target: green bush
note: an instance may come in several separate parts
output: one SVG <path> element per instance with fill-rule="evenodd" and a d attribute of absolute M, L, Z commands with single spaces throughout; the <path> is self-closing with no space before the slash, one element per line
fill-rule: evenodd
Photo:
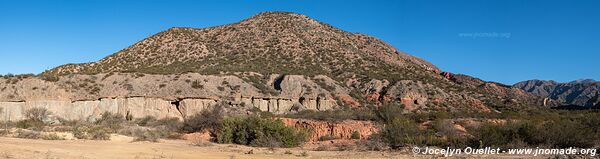
<path fill-rule="evenodd" d="M 360 139 L 361 137 L 360 132 L 356 131 L 353 131 L 352 135 L 351 133 L 351 138 L 354 139 Z"/>
<path fill-rule="evenodd" d="M 474 131 L 475 140 L 479 141 L 480 145 L 477 146 L 487 147 L 488 146 L 506 148 L 514 148 L 526 146 L 533 147 L 565 148 L 572 147 L 583 147 L 585 148 L 594 146 L 597 140 L 594 136 L 593 130 L 575 121 L 564 119 L 558 119 L 545 122 L 537 123 L 529 121 L 511 122 L 503 125 L 495 124 L 484 124 Z"/>
<path fill-rule="evenodd" d="M 297 130 L 294 128 L 285 126 L 281 120 L 263 119 L 256 117 L 241 118 L 239 117 L 235 117 L 231 118 L 224 119 L 220 132 L 217 135 L 217 141 L 220 143 L 231 143 L 263 147 L 292 147 L 297 146 L 305 141 L 307 134 L 301 130 Z"/>
<path fill-rule="evenodd" d="M 587 148 L 595 146 L 598 140 L 594 135 L 596 135 L 591 128 L 595 127 L 587 127 L 582 124 L 575 121 L 565 120 L 561 120 L 559 121 L 546 123 L 543 127 L 546 128 L 542 131 L 537 131 L 537 135 L 543 135 L 548 145 L 554 145 L 554 147 L 562 148 L 575 147 L 580 147 Z M 596 124 L 595 128 L 599 127 Z"/>
<path fill-rule="evenodd" d="M 417 124 L 410 120 L 395 119 L 384 125 L 384 129 L 380 132 L 381 135 L 391 148 L 395 148 L 394 149 L 409 145 L 418 145 L 417 141 L 419 136 L 421 135 L 421 131 L 418 129 Z"/>

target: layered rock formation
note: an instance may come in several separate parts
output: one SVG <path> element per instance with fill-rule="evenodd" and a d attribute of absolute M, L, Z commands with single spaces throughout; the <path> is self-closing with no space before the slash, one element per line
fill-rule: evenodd
<path fill-rule="evenodd" d="M 260 92 L 276 91 L 275 88 L 264 88 L 260 90 L 248 82 L 236 76 L 208 76 L 192 73 L 173 76 L 130 74 L 113 74 L 83 75 L 66 76 L 55 82 L 44 81 L 36 77 L 6 78 L 0 79 L 0 86 L 3 90 L 0 97 L 0 106 L 4 111 L 0 113 L 0 120 L 22 120 L 24 111 L 33 108 L 46 108 L 56 116 L 61 118 L 73 120 L 93 120 L 98 117 L 104 112 L 108 112 L 131 116 L 137 118 L 152 116 L 160 118 L 170 117 L 183 118 L 188 117 L 216 104 L 222 104 L 239 107 L 253 108 L 278 114 L 290 113 L 293 109 L 328 110 L 337 107 L 337 102 L 331 94 L 345 93 L 341 91 L 330 92 L 321 88 L 310 80 L 306 80 L 301 76 L 280 76 L 283 80 L 278 83 L 278 96 Z M 265 83 L 274 83 L 272 80 Z"/>

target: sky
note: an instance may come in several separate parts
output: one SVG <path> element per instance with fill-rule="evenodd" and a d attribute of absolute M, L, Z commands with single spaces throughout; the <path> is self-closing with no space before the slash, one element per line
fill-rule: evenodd
<path fill-rule="evenodd" d="M 509 84 L 531 79 L 553 80 L 563 82 L 581 79 L 591 79 L 600 80 L 600 7 L 600 1 L 590 0 L 458 0 L 454 1 L 408 0 L 361 0 L 241 0 L 223 1 L 211 0 L 201 1 L 159 0 L 49 0 L 39 1 L 17 0 L 0 0 L 0 74 L 39 73 L 63 64 L 97 61 L 151 35 L 172 27 L 188 27 L 203 28 L 236 22 L 265 11 L 286 11 L 300 13 L 350 32 L 367 34 L 382 39 L 402 51 L 429 61 L 445 71 L 470 75 L 486 80 Z"/>

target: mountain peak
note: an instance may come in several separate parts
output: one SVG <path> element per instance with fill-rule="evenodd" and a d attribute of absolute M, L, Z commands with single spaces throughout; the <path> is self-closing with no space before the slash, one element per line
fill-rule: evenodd
<path fill-rule="evenodd" d="M 278 11 L 267 11 L 265 12 L 261 12 L 251 17 L 252 18 L 264 17 L 277 16 L 286 16 L 291 17 L 302 16 L 306 17 L 305 15 L 297 13 L 292 12 Z"/>
<path fill-rule="evenodd" d="M 64 74 L 80 73 L 93 74 L 111 72 L 133 72 L 163 74 L 168 74 L 190 72 L 201 72 L 209 74 L 224 72 L 294 73 L 299 74 L 320 75 L 342 74 L 350 78 L 355 74 L 366 76 L 377 74 L 381 76 L 391 76 L 384 71 L 372 72 L 383 67 L 394 67 L 395 72 L 401 74 L 392 78 L 403 78 L 401 73 L 414 72 L 420 72 L 424 69 L 432 70 L 437 68 L 429 62 L 401 52 L 385 42 L 373 37 L 355 34 L 341 30 L 303 15 L 290 12 L 262 12 L 239 22 L 220 26 L 205 28 L 188 28 L 174 27 L 145 39 L 97 62 L 61 66 L 50 71 L 51 73 Z M 357 71 L 356 67 L 366 69 Z"/>
<path fill-rule="evenodd" d="M 305 15 L 291 12 L 263 12 L 257 14 L 238 23 L 238 25 L 254 27 L 259 27 L 267 29 L 308 29 L 323 28 L 322 26 L 327 25 Z"/>

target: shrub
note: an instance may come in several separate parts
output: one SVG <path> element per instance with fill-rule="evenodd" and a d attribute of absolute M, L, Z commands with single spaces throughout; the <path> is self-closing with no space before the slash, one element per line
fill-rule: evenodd
<path fill-rule="evenodd" d="M 44 140 L 65 140 L 65 138 L 60 136 L 55 133 L 51 133 L 43 135 L 40 137 Z"/>
<path fill-rule="evenodd" d="M 93 128 L 88 131 L 89 139 L 96 140 L 110 140 L 110 129 L 105 128 L 101 127 L 91 127 Z"/>
<path fill-rule="evenodd" d="M 155 117 L 151 116 L 145 116 L 147 117 L 137 119 L 136 118 L 135 123 L 139 125 L 140 126 L 150 126 L 150 125 L 155 123 L 156 121 L 157 123 L 157 119 Z"/>
<path fill-rule="evenodd" d="M 30 109 L 25 111 L 24 116 L 28 119 L 38 121 L 42 121 L 47 118 L 52 113 L 45 108 L 32 108 Z"/>
<path fill-rule="evenodd" d="M 107 128 L 109 128 L 105 130 L 109 132 L 107 133 L 111 133 L 116 132 L 123 127 L 122 124 L 126 122 L 126 119 L 120 114 L 115 114 L 108 112 L 106 112 L 102 114 L 101 118 L 94 123 L 103 127 Z"/>
<path fill-rule="evenodd" d="M 110 138 L 110 128 L 107 128 L 100 125 L 92 126 L 84 124 L 79 124 L 74 127 L 72 132 L 75 138 L 80 139 L 102 140 L 109 140 Z"/>
<path fill-rule="evenodd" d="M 326 135 L 319 137 L 319 141 L 323 141 L 334 140 L 335 139 L 332 135 L 328 134 L 329 135 Z"/>
<path fill-rule="evenodd" d="M 263 147 L 291 147 L 299 145 L 306 140 L 306 134 L 304 131 L 285 126 L 281 120 L 263 119 L 256 117 L 243 118 L 235 117 L 224 119 L 221 130 L 217 135 L 217 141 L 220 143 L 231 143 Z"/>
<path fill-rule="evenodd" d="M 375 114 L 377 118 L 377 120 L 382 122 L 385 123 L 389 123 L 394 122 L 399 118 L 403 118 L 404 120 L 403 111 L 404 113 L 403 105 L 389 104 L 385 104 L 387 105 L 382 106 L 376 110 L 375 109 Z"/>
<path fill-rule="evenodd" d="M 356 131 L 353 131 L 351 135 L 351 138 L 354 139 L 360 139 L 361 135 L 360 136 L 360 132 Z"/>
<path fill-rule="evenodd" d="M 17 122 L 16 125 L 17 128 L 28 129 L 39 131 L 40 131 L 44 128 L 45 124 L 45 123 L 40 120 L 28 119 L 24 120 L 22 120 Z"/>
<path fill-rule="evenodd" d="M 204 110 L 186 119 L 185 120 L 183 124 L 183 131 L 186 132 L 198 132 L 207 130 L 214 134 L 219 131 L 220 128 L 223 121 L 223 109 L 221 105 L 216 105 L 210 109 Z"/>
<path fill-rule="evenodd" d="M 41 133 L 36 131 L 24 130 L 19 130 L 18 132 L 17 130 L 17 135 L 15 136 L 16 138 L 33 139 L 39 139 L 41 137 Z"/>
<path fill-rule="evenodd" d="M 133 141 L 143 141 L 158 142 L 158 139 L 162 137 L 161 136 L 157 131 L 154 131 L 149 129 L 145 129 L 137 128 L 133 133 L 134 137 L 135 137 Z"/>
<path fill-rule="evenodd" d="M 358 148 L 362 150 L 375 151 L 379 151 L 386 150 L 388 146 L 387 145 L 383 140 L 379 134 L 374 134 L 367 140 L 360 140 L 357 142 Z"/>
<path fill-rule="evenodd" d="M 474 131 L 475 140 L 479 141 L 480 145 L 477 146 L 490 146 L 506 148 L 513 148 L 527 146 L 557 148 L 580 147 L 593 147 L 597 140 L 593 134 L 593 130 L 579 122 L 566 119 L 555 119 L 544 122 L 534 122 L 530 121 L 512 122 L 502 125 L 486 123 L 481 126 Z"/>
<path fill-rule="evenodd" d="M 459 134 L 455 128 L 454 129 L 454 124 L 448 119 L 438 119 L 434 121 L 433 120 L 432 125 L 433 129 L 439 134 L 445 136 L 458 136 Z"/>
<path fill-rule="evenodd" d="M 195 89 L 204 89 L 204 85 L 203 85 L 198 81 L 196 80 L 192 82 L 191 87 Z"/>
<path fill-rule="evenodd" d="M 174 118 L 166 118 L 160 119 L 154 122 L 155 123 L 150 123 L 150 126 L 162 128 L 171 132 L 175 132 L 181 130 L 183 126 L 183 124 L 178 118 L 172 117 Z"/>
<path fill-rule="evenodd" d="M 55 82 L 59 81 L 60 77 L 59 79 L 59 75 L 47 72 L 40 74 L 40 78 L 43 80 L 51 82 Z"/>
<path fill-rule="evenodd" d="M 552 145 L 559 148 L 577 147 L 588 148 L 594 146 L 598 140 L 594 138 L 594 134 L 590 127 L 586 127 L 576 121 L 564 120 L 546 123 L 542 126 L 547 129 L 540 131 L 532 132 L 538 135 L 543 135 L 548 145 Z M 530 142 L 532 141 L 526 140 L 524 140 Z"/>
<path fill-rule="evenodd" d="M 410 120 L 395 119 L 385 125 L 383 130 L 381 131 L 381 135 L 385 141 L 389 144 L 390 147 L 396 149 L 408 145 L 416 145 L 418 140 L 421 133 L 418 128 L 416 123 Z"/>

